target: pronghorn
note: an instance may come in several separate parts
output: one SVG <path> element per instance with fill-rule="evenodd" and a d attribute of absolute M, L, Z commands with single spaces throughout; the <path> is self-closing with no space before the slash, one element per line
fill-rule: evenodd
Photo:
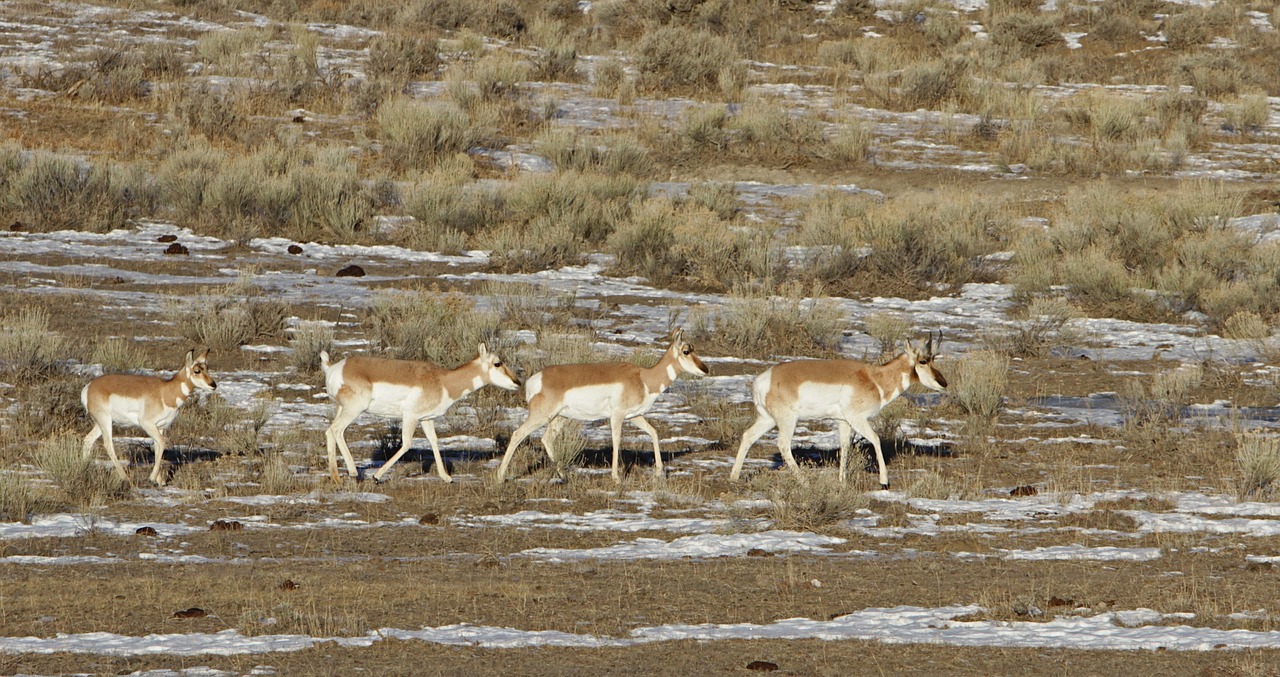
<path fill-rule="evenodd" d="M 749 448 L 765 433 L 777 425 L 777 445 L 788 466 L 803 480 L 791 448 L 792 436 L 798 420 L 833 419 L 838 422 L 840 441 L 840 482 L 845 480 L 852 429 L 871 442 L 877 458 L 881 488 L 887 489 L 889 484 L 886 466 L 879 439 L 868 420 L 916 382 L 939 392 L 947 388 L 946 380 L 933 364 L 936 346 L 931 335 L 924 348 L 919 350 L 908 340 L 901 354 L 883 365 L 875 366 L 852 360 L 810 360 L 781 363 L 766 370 L 754 380 L 753 398 L 757 414 L 755 422 L 744 432 L 730 476 L 730 481 L 737 481 Z"/>
<path fill-rule="evenodd" d="M 612 433 L 612 476 L 616 483 L 621 481 L 619 470 L 622 422 L 628 419 L 652 438 L 656 474 L 662 474 L 663 466 L 657 431 L 644 417 L 659 397 L 676 379 L 680 373 L 707 375 L 709 371 L 690 345 L 682 340 L 682 331 L 678 330 L 666 352 L 654 366 L 647 368 L 624 362 L 555 365 L 535 374 L 527 380 L 525 395 L 529 411 L 528 419 L 514 432 L 503 457 L 497 476 L 499 482 L 503 481 L 514 451 L 532 432 L 545 425 L 549 428 L 543 437 L 544 447 L 554 462 L 554 450 L 547 444 L 552 427 L 558 425 L 559 417 L 584 421 L 609 419 Z"/>
<path fill-rule="evenodd" d="M 519 378 L 482 343 L 478 347 L 478 357 L 455 369 L 447 370 L 427 362 L 352 356 L 331 365 L 326 351 L 320 354 L 328 396 L 336 402 L 335 417 L 325 433 L 330 474 L 335 482 L 339 481 L 335 446 L 341 450 L 350 477 L 359 479 L 359 473 L 344 437 L 346 428 L 366 411 L 380 417 L 402 420 L 402 443 L 400 448 L 374 475 L 375 481 L 380 481 L 410 448 L 415 428 L 420 423 L 433 452 L 438 475 L 448 483 L 452 479 L 443 462 L 433 421 L 443 415 L 455 402 L 489 383 L 508 390 L 519 389 Z"/>
<path fill-rule="evenodd" d="M 163 433 L 175 419 L 179 410 L 195 389 L 212 391 L 217 387 L 208 370 L 207 363 L 208 350 L 206 349 L 196 358 L 193 350 L 187 353 L 184 367 L 168 380 L 152 376 L 109 374 L 94 379 L 81 390 L 81 400 L 94 424 L 93 428 L 84 439 L 82 451 L 85 458 L 91 457 L 93 444 L 101 437 L 111 460 L 120 476 L 127 480 L 128 476 L 115 450 L 112 433 L 112 423 L 130 424 L 141 428 L 154 440 L 154 463 L 150 478 L 157 485 L 165 484 L 161 474 L 161 462 L 165 446 Z"/>

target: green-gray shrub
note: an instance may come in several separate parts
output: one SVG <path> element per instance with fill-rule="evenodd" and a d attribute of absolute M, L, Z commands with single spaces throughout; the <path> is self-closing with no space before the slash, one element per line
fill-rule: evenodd
<path fill-rule="evenodd" d="M 661 91 L 715 91 L 720 87 L 721 71 L 725 66 L 737 63 L 741 58 L 736 47 L 728 39 L 706 32 L 675 25 L 667 25 L 645 32 L 634 48 L 633 62 L 638 72 L 639 84 L 645 89 Z"/>
<path fill-rule="evenodd" d="M 384 103 L 379 109 L 377 116 L 385 153 L 392 162 L 403 168 L 427 168 L 440 157 L 468 150 L 473 143 L 474 137 L 467 114 L 455 104 L 447 102 L 425 103 L 406 98 L 398 98 Z"/>
<path fill-rule="evenodd" d="M 128 481 L 120 477 L 111 466 L 98 464 L 93 456 L 86 458 L 82 454 L 80 437 L 73 433 L 62 433 L 46 439 L 40 443 L 35 455 L 37 466 L 50 475 L 61 491 L 64 501 L 73 506 L 84 507 L 103 505 L 108 499 L 126 497 L 130 489 Z M 100 441 L 95 453 L 103 454 Z M 127 455 L 120 460 L 127 466 L 129 461 Z M 117 448 L 118 453 L 127 454 L 124 448 Z"/>
<path fill-rule="evenodd" d="M 366 317 L 366 330 L 371 341 L 395 358 L 428 361 L 446 368 L 451 368 L 475 358 L 477 345 L 483 342 L 492 350 L 497 350 L 495 343 L 499 322 L 498 313 L 477 309 L 473 301 L 464 296 L 423 289 L 412 293 L 382 292 L 375 297 Z"/>
<path fill-rule="evenodd" d="M 949 363 L 947 374 L 949 383 L 948 394 L 965 414 L 976 419 L 989 421 L 994 418 L 1002 406 L 1008 379 L 1009 359 L 1003 355 L 987 349 L 965 353 Z"/>
<path fill-rule="evenodd" d="M 321 321 L 301 321 L 293 328 L 289 343 L 291 350 L 288 362 L 292 367 L 301 372 L 315 373 L 320 369 L 320 352 L 333 353 L 335 336 L 332 323 Z"/>
<path fill-rule="evenodd" d="M 47 309 L 36 306 L 27 306 L 9 310 L 0 315 L 0 368 L 13 379 L 20 381 L 36 380 L 59 370 L 59 360 L 64 359 L 66 343 L 63 337 L 49 328 L 50 316 Z"/>
<path fill-rule="evenodd" d="M 1280 440 L 1272 436 L 1259 433 L 1236 434 L 1237 451 L 1236 459 L 1239 470 L 1238 494 L 1241 499 L 1270 500 L 1280 491 Z"/>

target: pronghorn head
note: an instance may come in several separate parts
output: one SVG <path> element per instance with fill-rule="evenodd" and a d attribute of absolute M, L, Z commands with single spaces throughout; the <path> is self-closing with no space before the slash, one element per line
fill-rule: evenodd
<path fill-rule="evenodd" d="M 208 369 L 207 362 L 209 351 L 206 347 L 197 358 L 193 349 L 186 354 L 184 370 L 186 376 L 196 388 L 211 391 L 216 390 L 217 386 Z"/>
<path fill-rule="evenodd" d="M 669 353 L 673 355 L 680 370 L 686 373 L 695 374 L 704 376 L 709 375 L 709 370 L 695 352 L 692 346 L 681 338 L 684 330 L 680 329 L 674 334 Z"/>
<path fill-rule="evenodd" d="M 481 343 L 478 347 L 478 361 L 481 367 L 485 382 L 509 390 L 518 390 L 520 386 L 520 380 L 516 375 L 502 360 L 496 353 L 489 352 L 485 344 Z"/>
<path fill-rule="evenodd" d="M 934 336 L 931 334 L 923 348 L 918 348 L 909 340 L 905 343 L 904 354 L 913 366 L 913 371 L 917 380 L 925 386 L 933 390 L 942 391 L 947 387 L 947 382 L 944 376 L 933 364 L 936 355 L 936 351 L 941 342 L 941 334 L 939 331 L 936 345 Z"/>

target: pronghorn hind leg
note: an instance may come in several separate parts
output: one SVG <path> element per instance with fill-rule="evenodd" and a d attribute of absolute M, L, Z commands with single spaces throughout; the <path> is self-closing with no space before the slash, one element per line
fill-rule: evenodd
<path fill-rule="evenodd" d="M 505 451 L 497 473 L 497 482 L 501 483 L 505 480 L 505 476 L 516 449 L 526 438 L 539 428 L 548 424 L 558 412 L 544 409 L 535 403 L 543 401 L 535 397 L 535 401 L 530 403 L 529 418 L 514 431 Z"/>
<path fill-rule="evenodd" d="M 610 418 L 610 423 L 612 442 L 612 462 L 611 475 L 615 483 L 621 483 L 620 464 L 620 455 L 622 426 L 623 420 L 621 415 L 615 415 Z"/>
<path fill-rule="evenodd" d="M 102 432 L 103 442 L 109 457 L 118 475 L 127 482 L 129 481 L 129 476 L 116 452 L 114 445 L 112 423 L 108 418 L 107 420 L 98 420 L 97 423 Z"/>
<path fill-rule="evenodd" d="M 797 418 L 790 417 L 776 419 L 778 428 L 777 443 L 779 450 L 788 466 L 793 472 L 802 485 L 807 482 L 794 456 L 792 449 L 792 439 L 797 422 Z"/>
<path fill-rule="evenodd" d="M 851 443 L 852 428 L 849 423 L 843 420 L 838 420 L 839 447 L 839 480 L 841 484 L 846 484 L 848 463 Z"/>
<path fill-rule="evenodd" d="M 777 423 L 767 412 L 759 411 L 756 419 L 744 433 L 729 478 L 730 482 L 736 482 L 739 478 L 744 463 L 749 450 L 766 432 Z"/>
<path fill-rule="evenodd" d="M 337 451 L 341 451 L 351 477 L 358 479 L 358 472 L 355 466 L 354 459 L 350 452 L 345 440 L 345 430 L 363 411 L 363 407 L 345 406 L 339 404 L 336 409 L 334 418 L 326 433 L 326 442 L 330 473 L 334 483 L 340 483 L 337 465 Z"/>
<path fill-rule="evenodd" d="M 383 464 L 381 468 L 374 474 L 374 478 L 375 482 L 381 482 L 383 478 L 399 460 L 411 447 L 414 432 L 417 426 L 417 422 L 413 419 L 409 417 L 402 418 L 402 444 L 395 454 Z"/>
<path fill-rule="evenodd" d="M 882 451 L 880 440 L 874 429 L 866 419 L 855 419 L 850 422 L 852 426 L 860 435 L 868 440 L 872 444 L 875 454 L 878 466 L 881 489 L 889 489 L 889 483 L 886 464 Z"/>
<path fill-rule="evenodd" d="M 84 437 L 82 447 L 82 457 L 86 459 L 91 458 L 93 453 L 93 446 L 102 435 L 102 430 L 98 423 L 95 421 L 92 428 L 88 434 Z"/>
<path fill-rule="evenodd" d="M 637 416 L 631 420 L 635 426 L 650 436 L 653 444 L 653 450 L 655 462 L 655 474 L 661 476 L 665 473 L 661 454 L 658 434 L 655 428 L 642 416 Z"/>
<path fill-rule="evenodd" d="M 153 440 L 154 454 L 153 468 L 150 474 L 149 479 L 155 484 L 161 486 L 165 484 L 164 478 L 162 477 L 161 470 L 165 445 L 163 434 L 154 424 L 147 423 L 141 426 Z"/>

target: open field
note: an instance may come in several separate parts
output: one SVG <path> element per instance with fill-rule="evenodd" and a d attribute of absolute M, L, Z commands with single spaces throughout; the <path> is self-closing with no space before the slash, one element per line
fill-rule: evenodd
<path fill-rule="evenodd" d="M 1273 2 L 809 2 L 421 0 L 408 3 L 123 0 L 0 5 L 0 674 L 709 674 L 774 669 L 790 674 L 1115 674 L 1280 675 L 1280 243 L 1280 6 Z M 508 483 L 494 482 L 498 459 L 525 414 L 522 394 L 485 387 L 436 422 L 453 484 L 441 482 L 422 432 L 384 483 L 329 480 L 323 435 L 333 411 L 319 367 L 320 350 L 462 364 L 482 341 L 525 378 L 551 364 L 619 360 L 652 365 L 680 327 L 711 373 L 677 380 L 647 416 L 660 433 L 667 474 L 655 477 L 648 436 L 624 427 L 624 480 L 612 482 L 607 424 L 560 430 L 569 457 L 547 462 L 538 433 L 517 452 Z M 803 357 L 889 360 L 906 339 L 940 331 L 945 394 L 916 388 L 875 418 L 893 488 L 880 491 L 870 447 L 858 446 L 847 486 L 838 482 L 834 422 L 801 422 L 794 438 L 807 483 L 790 476 L 769 432 L 751 451 L 742 483 L 728 482 L 740 435 L 752 420 L 751 379 L 773 363 Z M 116 426 L 131 481 L 115 479 L 101 447 L 84 463 L 81 387 L 103 372 L 170 375 L 195 347 L 208 346 L 217 392 L 196 394 L 169 431 L 162 488 L 150 484 L 151 443 L 139 429 Z M 399 447 L 399 424 L 363 416 L 345 435 L 366 479 Z"/>

